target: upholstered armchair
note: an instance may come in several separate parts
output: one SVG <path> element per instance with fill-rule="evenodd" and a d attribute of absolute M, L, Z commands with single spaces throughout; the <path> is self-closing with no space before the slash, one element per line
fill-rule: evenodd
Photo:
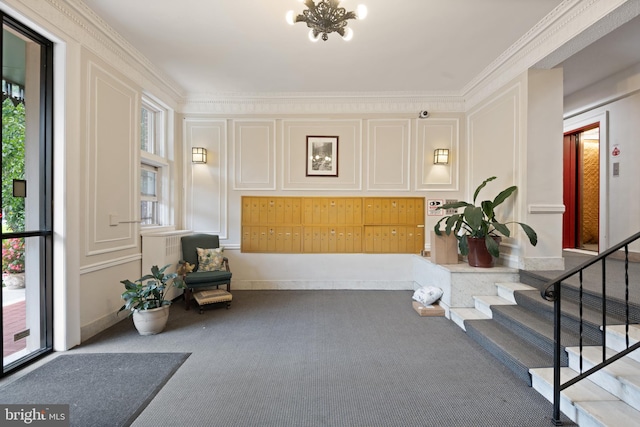
<path fill-rule="evenodd" d="M 227 302 L 227 309 L 230 305 L 231 297 L 230 293 L 232 272 L 230 272 L 228 259 L 222 255 L 222 251 L 219 245 L 219 236 L 206 234 L 194 234 L 181 237 L 182 255 L 182 259 L 181 264 L 188 263 L 195 266 L 192 272 L 184 272 L 183 277 L 185 288 L 184 294 L 186 309 L 189 310 L 193 292 L 214 288 L 218 289 L 219 285 L 226 285 L 226 297 L 212 302 Z M 199 304 L 202 312 L 202 304 L 198 301 Z M 218 293 L 223 294 L 222 290 Z M 198 252 L 200 249 L 200 256 Z"/>

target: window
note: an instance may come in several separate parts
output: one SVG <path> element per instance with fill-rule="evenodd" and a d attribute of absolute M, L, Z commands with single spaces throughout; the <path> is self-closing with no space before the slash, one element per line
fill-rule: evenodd
<path fill-rule="evenodd" d="M 155 118 L 155 112 L 143 106 L 141 110 L 141 150 L 148 153 L 153 154 L 157 153 L 156 143 Z"/>
<path fill-rule="evenodd" d="M 159 225 L 158 216 L 158 182 L 159 184 L 158 174 L 159 168 L 150 166 L 143 163 L 141 166 L 141 225 Z"/>
<path fill-rule="evenodd" d="M 169 196 L 170 180 L 170 155 L 169 145 L 165 136 L 169 134 L 167 130 L 167 122 L 168 110 L 150 99 L 143 97 L 140 120 L 140 147 L 141 151 L 140 162 L 140 217 L 142 226 L 158 226 L 169 225 L 171 221 Z"/>

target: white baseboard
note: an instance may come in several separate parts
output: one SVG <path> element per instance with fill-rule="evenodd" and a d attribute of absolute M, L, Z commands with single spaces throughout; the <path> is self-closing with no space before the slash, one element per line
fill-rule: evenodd
<path fill-rule="evenodd" d="M 412 281 L 361 281 L 339 280 L 313 281 L 297 280 L 232 280 L 232 290 L 415 290 L 415 283 Z"/>
<path fill-rule="evenodd" d="M 81 342 L 85 342 L 86 340 L 123 320 L 127 319 L 127 313 L 125 312 L 118 313 L 120 314 L 114 313 L 110 314 L 96 320 L 88 324 L 81 327 Z"/>

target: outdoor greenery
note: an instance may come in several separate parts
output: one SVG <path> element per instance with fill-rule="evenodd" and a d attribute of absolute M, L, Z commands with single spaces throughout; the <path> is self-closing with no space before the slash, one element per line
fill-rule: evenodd
<path fill-rule="evenodd" d="M 2 232 L 20 231 L 24 230 L 25 219 L 24 206 L 24 198 L 13 197 L 13 179 L 24 179 L 25 149 L 25 107 L 23 103 L 14 104 L 9 97 L 2 102 Z M 19 273 L 24 272 L 24 239 L 15 238 L 2 240 L 2 273 Z"/>
<path fill-rule="evenodd" d="M 3 223 L 10 231 L 23 231 L 25 222 L 24 209 L 24 198 L 18 197 L 13 197 L 13 179 L 24 179 L 25 149 L 25 107 L 23 103 L 14 104 L 9 97 L 2 102 L 2 203 Z"/>
<path fill-rule="evenodd" d="M 461 201 L 443 205 L 437 209 L 453 209 L 464 208 L 464 212 L 442 217 L 434 227 L 434 232 L 438 235 L 442 234 L 440 227 L 441 223 L 445 223 L 445 232 L 448 236 L 453 232 L 459 243 L 459 248 L 462 255 L 468 255 L 469 250 L 468 241 L 469 237 L 484 239 L 488 251 L 495 257 L 499 257 L 499 245 L 493 237 L 501 234 L 506 237 L 510 237 L 510 231 L 506 224 L 519 224 L 534 247 L 537 243 L 537 234 L 531 227 L 523 223 L 513 221 L 502 223 L 497 220 L 495 208 L 504 202 L 517 190 L 517 186 L 512 186 L 502 191 L 492 200 L 485 200 L 481 202 L 479 207 L 475 205 L 479 192 L 491 181 L 496 180 L 495 176 L 487 179 L 481 183 L 475 191 L 473 197 L 473 203 Z"/>
<path fill-rule="evenodd" d="M 125 291 L 121 294 L 125 303 L 118 311 L 130 310 L 131 313 L 136 310 L 147 310 L 171 304 L 171 300 L 165 298 L 167 291 L 172 287 L 184 289 L 184 283 L 177 273 L 164 274 L 165 270 L 172 264 L 168 264 L 161 268 L 155 265 L 151 268 L 151 274 L 148 274 L 133 282 L 129 280 L 124 280 L 120 282 L 125 285 Z"/>

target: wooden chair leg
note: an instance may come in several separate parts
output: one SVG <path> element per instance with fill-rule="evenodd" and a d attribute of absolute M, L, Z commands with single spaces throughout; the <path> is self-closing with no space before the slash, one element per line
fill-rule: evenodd
<path fill-rule="evenodd" d="M 192 292 L 190 288 L 186 288 L 184 292 L 185 308 L 185 310 L 189 310 L 191 301 Z"/>

